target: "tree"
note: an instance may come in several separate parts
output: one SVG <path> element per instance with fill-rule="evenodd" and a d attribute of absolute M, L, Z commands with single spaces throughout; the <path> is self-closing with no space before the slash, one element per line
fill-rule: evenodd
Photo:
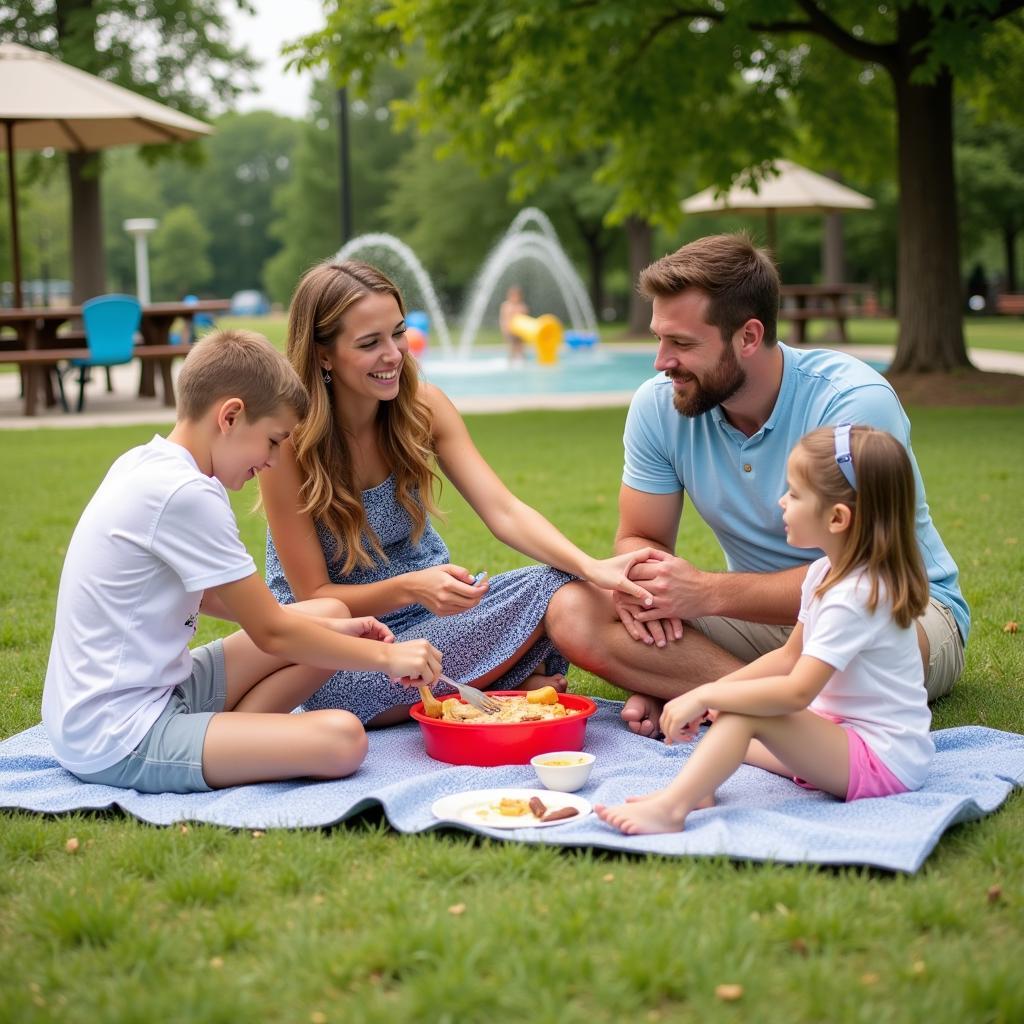
<path fill-rule="evenodd" d="M 151 240 L 153 299 L 179 301 L 187 294 L 202 290 L 212 275 L 212 265 L 206 254 L 210 241 L 210 233 L 191 206 L 183 205 L 167 210 Z"/>
<path fill-rule="evenodd" d="M 329 61 L 341 77 L 369 81 L 379 60 L 393 60 L 405 47 L 423 46 L 427 64 L 409 114 L 424 124 L 443 123 L 469 152 L 517 159 L 523 180 L 555 176 L 568 153 L 598 152 L 601 162 L 595 178 L 619 189 L 610 217 L 672 222 L 686 172 L 725 186 L 741 169 L 782 155 L 799 140 L 796 116 L 835 138 L 835 161 L 855 159 L 865 122 L 853 93 L 837 109 L 817 104 L 810 84 L 822 77 L 804 74 L 810 55 L 841 53 L 855 60 L 859 80 L 889 79 L 896 109 L 896 147 L 900 193 L 898 299 L 901 324 L 894 369 L 928 371 L 968 365 L 959 304 L 959 254 L 952 138 L 953 80 L 976 69 L 995 24 L 1023 6 L 1015 0 L 901 0 L 870 7 L 855 0 L 699 0 L 684 5 L 663 0 L 633 5 L 611 0 L 494 0 L 486 5 L 448 0 L 376 0 L 370 5 L 334 4 L 325 30 L 305 41 L 307 62 Z"/>
<path fill-rule="evenodd" d="M 0 5 L 0 33 L 3 37 L 48 52 L 73 65 L 194 116 L 206 117 L 213 102 L 231 99 L 242 90 L 238 79 L 254 68 L 253 60 L 229 42 L 227 21 L 219 0 L 167 0 L 145 4 L 132 0 L 8 0 Z M 105 268 L 100 194 L 102 160 L 99 154 L 68 153 L 72 224 L 72 273 L 76 300 L 105 291 Z M 249 0 L 232 0 L 241 10 L 252 10 Z"/>

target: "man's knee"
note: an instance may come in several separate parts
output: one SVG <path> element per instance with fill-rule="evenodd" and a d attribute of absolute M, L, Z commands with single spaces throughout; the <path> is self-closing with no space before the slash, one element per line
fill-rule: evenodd
<path fill-rule="evenodd" d="M 925 682 L 929 703 L 950 693 L 962 673 L 964 666 L 964 646 L 955 620 L 950 610 L 933 598 L 924 614 L 918 620 L 919 641 L 923 657 L 927 654 L 925 661 Z"/>
<path fill-rule="evenodd" d="M 557 648 L 570 660 L 574 660 L 573 653 L 585 648 L 600 624 L 599 620 L 602 616 L 600 596 L 590 584 L 575 581 L 562 587 L 551 598 L 544 619 L 545 632 Z"/>

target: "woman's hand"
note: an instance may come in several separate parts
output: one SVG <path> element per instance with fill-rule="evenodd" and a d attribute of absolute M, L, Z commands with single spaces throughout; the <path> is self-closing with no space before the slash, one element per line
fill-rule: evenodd
<path fill-rule="evenodd" d="M 649 607 L 653 605 L 654 599 L 647 589 L 639 583 L 630 578 L 633 567 L 648 560 L 655 550 L 651 548 L 643 548 L 601 560 L 595 560 L 589 565 L 586 578 L 591 583 L 606 590 L 621 594 L 640 606 Z"/>
<path fill-rule="evenodd" d="M 708 714 L 707 699 L 701 692 L 701 687 L 696 688 L 665 703 L 660 720 L 660 727 L 665 736 L 666 744 L 689 741 L 695 738 L 702 722 Z"/>
<path fill-rule="evenodd" d="M 442 654 L 425 639 L 415 639 L 392 644 L 386 650 L 386 672 L 392 680 L 410 686 L 435 683 L 441 671 Z"/>
<path fill-rule="evenodd" d="M 489 590 L 488 581 L 473 586 L 473 575 L 464 568 L 453 564 L 445 564 L 407 574 L 414 602 L 420 604 L 436 615 L 444 616 L 457 614 L 477 606 Z"/>

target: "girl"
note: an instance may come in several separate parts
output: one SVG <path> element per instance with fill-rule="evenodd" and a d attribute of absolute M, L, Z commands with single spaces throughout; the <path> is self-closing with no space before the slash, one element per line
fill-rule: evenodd
<path fill-rule="evenodd" d="M 543 620 L 552 593 L 576 576 L 652 603 L 647 591 L 627 578 L 629 567 L 649 556 L 649 548 L 598 562 L 573 545 L 539 514 L 513 496 L 477 451 L 458 412 L 441 390 L 418 379 L 415 361 L 408 358 L 404 306 L 396 286 L 374 267 L 353 261 L 317 265 L 300 280 L 290 308 L 287 353 L 310 395 L 310 412 L 284 447 L 278 466 L 261 475 L 261 493 L 268 517 L 267 582 L 282 603 L 327 595 L 344 600 L 354 616 L 378 614 L 400 640 L 425 637 L 444 654 L 444 672 L 480 687 L 528 688 L 548 684 L 564 690 L 567 663 L 546 637 Z M 484 583 L 455 563 L 431 524 L 436 463 L 499 540 L 545 564 L 505 572 Z M 341 708 L 351 711 L 371 727 L 403 721 L 417 694 L 375 672 L 338 672 L 306 703 L 306 709 Z"/>
<path fill-rule="evenodd" d="M 914 622 L 928 602 L 928 582 L 914 532 L 915 485 L 910 461 L 903 446 L 887 432 L 847 425 L 817 429 L 800 439 L 787 462 L 787 491 L 780 500 L 788 542 L 795 547 L 821 549 L 826 556 L 811 564 L 804 582 L 798 622 L 785 646 L 714 682 L 702 685 L 666 704 L 660 723 L 668 742 L 691 739 L 709 712 L 715 723 L 669 787 L 621 805 L 595 808 L 601 818 L 628 834 L 680 831 L 690 810 L 711 805 L 715 788 L 746 762 L 847 800 L 900 793 L 922 786 L 933 751 L 923 671 Z"/>

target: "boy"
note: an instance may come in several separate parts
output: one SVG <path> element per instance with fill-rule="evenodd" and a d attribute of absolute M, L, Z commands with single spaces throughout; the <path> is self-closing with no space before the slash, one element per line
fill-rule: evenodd
<path fill-rule="evenodd" d="M 340 667 L 380 671 L 392 676 L 431 683 L 440 672 L 441 654 L 424 639 L 397 644 L 388 629 L 371 617 L 351 619 L 341 601 L 318 600 L 283 608 L 274 600 L 240 539 L 225 488 L 237 490 L 257 472 L 274 464 L 277 452 L 307 408 L 308 397 L 292 367 L 260 335 L 243 331 L 222 331 L 209 335 L 188 354 L 179 378 L 178 420 L 169 436 L 131 450 L 116 461 L 84 511 L 69 544 L 58 595 L 55 627 L 43 696 L 43 721 L 60 763 L 82 780 L 151 792 L 191 792 L 259 781 L 301 777 L 339 778 L 356 771 L 368 745 L 360 721 L 346 711 L 290 712 Z M 189 652 L 200 609 L 241 624 L 242 631 Z"/>

